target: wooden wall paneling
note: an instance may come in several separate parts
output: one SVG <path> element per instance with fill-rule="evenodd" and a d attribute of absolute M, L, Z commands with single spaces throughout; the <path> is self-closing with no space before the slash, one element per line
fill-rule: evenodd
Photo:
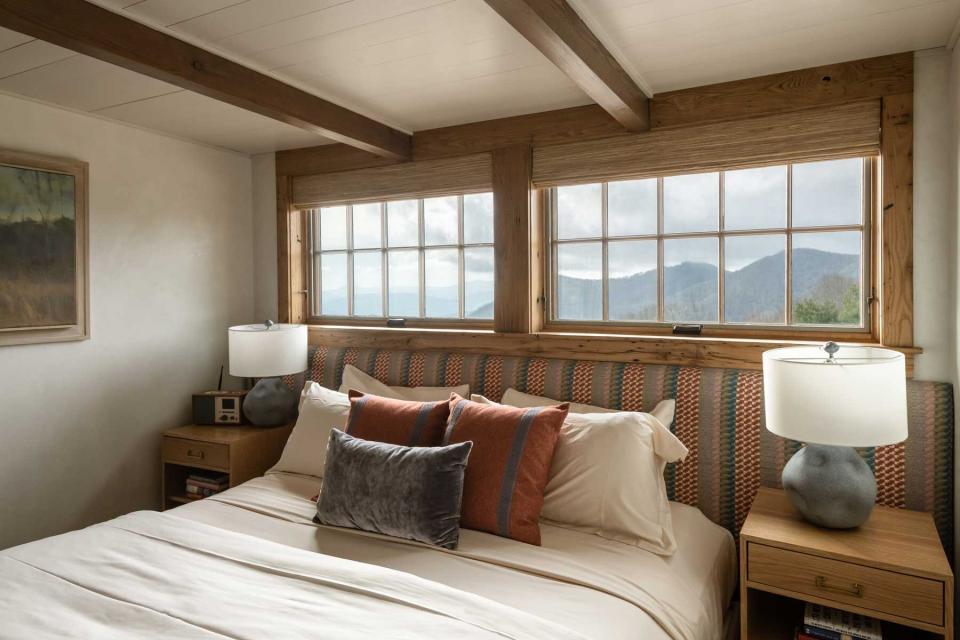
<path fill-rule="evenodd" d="M 897 54 L 822 66 L 753 78 L 658 94 L 652 101 L 652 127 L 657 128 L 683 126 L 714 121 L 736 120 L 759 115 L 778 113 L 816 106 L 881 98 L 885 96 L 913 92 L 913 52 Z"/>
<path fill-rule="evenodd" d="M 294 206 L 309 206 L 337 202 L 354 202 L 471 192 L 490 190 L 492 183 L 491 154 L 485 153 L 455 158 L 402 163 L 343 172 L 292 177 L 292 202 Z"/>
<path fill-rule="evenodd" d="M 411 139 L 410 135 L 223 57 L 84 0 L 0 0 L 0 26 L 5 27 L 204 95 L 382 156 L 405 159 L 410 157 Z"/>
<path fill-rule="evenodd" d="M 637 176 L 711 170 L 727 167 L 877 153 L 879 149 L 880 101 L 869 101 L 804 110 L 792 113 L 758 117 L 736 122 L 710 124 L 653 131 L 602 140 L 587 141 L 534 149 L 534 184 L 539 187 Z"/>
<path fill-rule="evenodd" d="M 644 131 L 650 129 L 649 102 L 647 97 L 566 0 L 486 0 L 487 4 L 492 8 L 562 71 L 582 90 L 624 127 L 631 131 Z"/>
<path fill-rule="evenodd" d="M 596 104 L 545 112 L 517 116 L 415 132 L 413 138 L 413 158 L 417 160 L 471 154 L 519 144 L 527 144 L 534 147 L 551 145 L 580 140 L 602 138 L 624 135 L 624 128 Z"/>
<path fill-rule="evenodd" d="M 743 340 L 725 340 L 683 337 L 643 337 L 624 335 L 601 335 L 562 333 L 496 333 L 492 331 L 446 330 L 417 330 L 326 326 L 311 325 L 308 339 L 311 344 L 345 347 L 402 350 L 437 350 L 458 352 L 591 360 L 760 370 L 762 366 L 761 354 L 767 349 L 798 345 L 795 341 Z M 912 376 L 914 359 L 921 349 L 900 348 L 906 357 L 908 375 Z"/>
<path fill-rule="evenodd" d="M 309 308 L 307 296 L 307 270 L 309 266 L 309 251 L 305 244 L 306 236 L 306 213 L 293 208 L 289 201 L 290 178 L 278 172 L 276 180 L 277 188 L 278 277 L 278 322 L 301 323 L 307 321 Z"/>
<path fill-rule="evenodd" d="M 883 344 L 900 347 L 913 347 L 913 93 L 886 96 L 883 100 L 881 223 L 882 227 L 881 282 L 882 317 L 881 337 Z"/>
<path fill-rule="evenodd" d="M 495 286 L 494 325 L 496 332 L 529 333 L 531 329 L 531 249 L 529 238 L 537 231 L 531 227 L 531 184 L 532 162 L 531 149 L 527 146 L 515 146 L 492 151 L 494 202 L 494 252 Z"/>

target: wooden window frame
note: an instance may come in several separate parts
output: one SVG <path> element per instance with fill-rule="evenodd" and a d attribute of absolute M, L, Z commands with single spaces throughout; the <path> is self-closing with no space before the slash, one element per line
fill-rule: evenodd
<path fill-rule="evenodd" d="M 399 329 L 341 320 L 335 325 L 310 324 L 310 341 L 315 344 L 402 349 L 433 349 L 616 361 L 759 369 L 763 350 L 799 343 L 794 332 L 767 332 L 761 340 L 736 330 L 706 331 L 699 337 L 678 337 L 644 327 L 643 335 L 625 334 L 623 327 L 553 327 L 546 323 L 543 304 L 545 282 L 544 187 L 533 179 L 533 155 L 549 147 L 602 139 L 621 145 L 627 135 L 601 108 L 594 105 L 414 132 L 412 162 L 391 161 L 338 144 L 276 153 L 277 197 L 279 320 L 306 323 L 305 219 L 296 207 L 318 203 L 312 196 L 338 189 L 366 190 L 365 183 L 383 189 L 408 188 L 423 196 L 471 181 L 493 186 L 495 207 L 495 317 L 493 329 L 420 321 Z M 880 106 L 879 175 L 874 175 L 871 242 L 873 295 L 869 331 L 860 341 L 896 349 L 906 354 L 908 372 L 912 371 L 914 356 L 923 351 L 913 343 L 913 214 L 912 210 L 913 54 L 908 52 L 660 94 L 651 99 L 652 132 L 684 128 L 873 100 Z M 805 332 L 803 343 L 816 343 L 834 335 Z"/>
<path fill-rule="evenodd" d="M 876 320 L 877 313 L 875 276 L 878 257 L 874 249 L 878 242 L 879 225 L 875 224 L 877 203 L 876 194 L 880 160 L 875 156 L 861 156 L 863 160 L 863 177 L 862 216 L 860 224 L 801 228 L 794 228 L 790 220 L 792 206 L 791 169 L 796 163 L 780 163 L 736 168 L 754 168 L 766 166 L 787 166 L 787 226 L 782 228 L 732 231 L 720 228 L 715 232 L 668 233 L 663 229 L 662 180 L 675 174 L 652 176 L 638 176 L 632 179 L 658 179 L 658 227 L 656 233 L 640 236 L 608 237 L 605 230 L 602 238 L 562 239 L 555 237 L 556 204 L 553 194 L 556 187 L 540 190 L 545 215 L 541 232 L 542 241 L 548 249 L 544 252 L 542 269 L 546 279 L 543 331 L 663 336 L 673 334 L 673 323 L 663 320 L 663 245 L 665 240 L 676 238 L 717 238 L 720 264 L 718 276 L 718 323 L 702 323 L 701 337 L 791 340 L 832 340 L 846 342 L 875 343 L 879 341 L 879 324 Z M 585 242 L 603 242 L 605 264 L 608 243 L 632 239 L 653 240 L 658 243 L 658 320 L 633 322 L 606 319 L 591 321 L 564 320 L 557 318 L 557 247 L 562 244 Z M 854 230 L 862 233 L 861 254 L 861 312 L 864 320 L 860 327 L 790 325 L 791 241 L 795 234 Z M 787 306 L 785 324 L 726 324 L 722 322 L 724 302 L 723 253 L 724 237 L 782 234 L 786 237 L 785 293 Z M 732 169 L 720 169 L 719 216 L 723 217 L 723 173 Z M 603 198 L 602 211 L 606 219 L 608 183 L 614 181 L 605 181 L 602 188 Z M 607 316 L 607 273 L 604 265 L 603 310 Z"/>
<path fill-rule="evenodd" d="M 304 217 L 306 226 L 304 258 L 307 262 L 306 293 L 307 294 L 305 324 L 385 327 L 388 319 L 400 317 L 389 313 L 389 256 L 391 251 L 416 251 L 418 256 L 419 300 L 419 317 L 404 317 L 403 328 L 452 328 L 493 329 L 494 319 L 465 318 L 465 296 L 466 290 L 464 254 L 465 250 L 477 248 L 494 248 L 495 242 L 467 243 L 464 234 L 464 197 L 485 191 L 403 198 L 417 201 L 418 241 L 416 245 L 390 246 L 388 238 L 388 204 L 402 200 L 392 198 L 378 201 L 381 219 L 381 241 L 379 247 L 357 249 L 353 245 L 353 206 L 371 202 L 346 202 L 325 204 L 321 207 L 298 209 L 300 215 Z M 426 254 L 429 250 L 455 249 L 458 253 L 458 318 L 427 317 L 425 305 L 426 297 Z M 359 316 L 353 314 L 354 273 L 353 256 L 357 253 L 375 253 L 381 255 L 381 290 L 383 314 L 378 316 Z M 324 314 L 320 301 L 313 292 L 319 277 L 320 267 L 316 258 L 323 254 L 345 254 L 347 262 L 347 297 L 348 315 Z M 455 197 L 457 201 L 457 242 L 453 244 L 427 245 L 425 237 L 424 200 L 437 197 Z M 313 217 L 320 209 L 339 206 L 346 207 L 347 244 L 344 249 L 318 249 L 313 238 L 317 230 Z M 319 308 L 320 314 L 314 313 Z"/>

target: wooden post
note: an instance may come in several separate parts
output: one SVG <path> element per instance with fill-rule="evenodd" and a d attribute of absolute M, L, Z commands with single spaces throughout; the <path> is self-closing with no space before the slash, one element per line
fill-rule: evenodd
<path fill-rule="evenodd" d="M 529 333 L 531 329 L 532 296 L 531 291 L 531 191 L 532 157 L 531 149 L 527 144 L 493 150 L 492 168 L 494 199 L 495 273 L 495 297 L 494 328 L 496 332 L 517 333 Z"/>

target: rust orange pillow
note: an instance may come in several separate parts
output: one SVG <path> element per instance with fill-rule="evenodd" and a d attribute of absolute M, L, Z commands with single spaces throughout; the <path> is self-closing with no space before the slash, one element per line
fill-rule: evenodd
<path fill-rule="evenodd" d="M 539 516 L 543 505 L 545 488 L 552 459 L 562 425 L 568 411 L 568 405 L 522 408 L 476 403 L 452 393 L 450 401 L 450 414 L 443 440 L 445 445 L 469 441 L 474 443 L 465 474 L 461 513 L 461 527 L 484 531 L 540 546 Z"/>
<path fill-rule="evenodd" d="M 345 427 L 346 433 L 358 438 L 405 446 L 437 446 L 441 444 L 451 404 L 447 401 L 433 402 L 420 402 L 391 399 L 351 390 L 348 395 L 351 404 Z"/>

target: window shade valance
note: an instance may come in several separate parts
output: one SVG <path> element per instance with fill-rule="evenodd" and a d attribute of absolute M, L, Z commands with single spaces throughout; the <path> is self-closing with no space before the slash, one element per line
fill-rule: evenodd
<path fill-rule="evenodd" d="M 881 108 L 879 99 L 855 103 L 811 109 L 784 114 L 751 118 L 746 120 L 653 131 L 610 138 L 537 148 L 533 152 L 533 182 L 538 187 L 685 172 L 693 172 L 735 167 L 846 156 L 878 154 L 880 147 Z"/>
<path fill-rule="evenodd" d="M 462 157 L 410 162 L 371 168 L 293 177 L 292 204 L 299 208 L 335 203 L 372 201 L 487 191 L 492 190 L 492 170 L 491 153 L 482 153 Z"/>

